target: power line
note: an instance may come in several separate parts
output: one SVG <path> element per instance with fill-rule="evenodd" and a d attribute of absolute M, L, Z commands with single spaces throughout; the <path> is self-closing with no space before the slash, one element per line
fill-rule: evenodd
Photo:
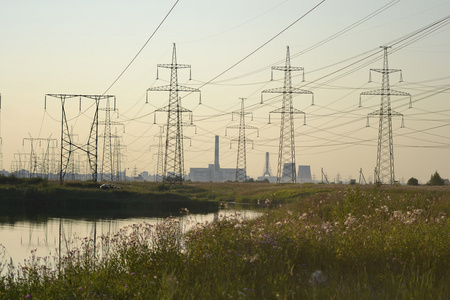
<path fill-rule="evenodd" d="M 140 54 L 153 37 L 168 17 L 180 0 L 176 0 L 176 1 L 154 31 L 141 48 L 125 68 L 113 82 L 105 91 L 102 95 L 105 95 L 112 87 L 121 77 L 127 70 Z"/>

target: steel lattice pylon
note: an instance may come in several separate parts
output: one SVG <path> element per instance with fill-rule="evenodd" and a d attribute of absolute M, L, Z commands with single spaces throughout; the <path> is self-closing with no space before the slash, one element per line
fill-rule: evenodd
<path fill-rule="evenodd" d="M 388 46 L 381 46 L 384 52 L 383 69 L 370 69 L 370 72 L 374 71 L 382 74 L 382 88 L 380 89 L 361 93 L 360 98 L 360 107 L 361 105 L 361 96 L 366 95 L 380 95 L 381 97 L 380 109 L 368 114 L 367 119 L 367 127 L 369 124 L 369 117 L 375 116 L 379 116 L 379 127 L 377 153 L 377 160 L 375 170 L 375 183 L 382 184 L 395 184 L 394 159 L 394 153 L 392 127 L 392 116 L 402 116 L 402 128 L 403 126 L 403 114 L 396 112 L 391 109 L 390 96 L 410 96 L 410 107 L 412 107 L 411 94 L 390 89 L 389 74 L 402 71 L 399 69 L 388 69 Z M 371 73 L 369 73 L 369 83 L 371 80 Z M 400 81 L 402 81 L 402 76 L 400 72 Z"/>
<path fill-rule="evenodd" d="M 157 160 L 157 164 L 156 181 L 160 182 L 161 181 L 163 180 L 163 175 L 162 177 L 163 171 L 163 156 L 164 151 L 163 146 L 163 142 L 164 126 L 160 126 L 160 132 L 158 136 L 158 145 Z"/>
<path fill-rule="evenodd" d="M 61 99 L 61 142 L 60 144 L 61 150 L 60 154 L 61 158 L 59 175 L 60 173 L 60 183 L 63 183 L 66 173 L 75 150 L 79 150 L 84 152 L 87 154 L 89 166 L 89 171 L 91 171 L 93 181 L 96 182 L 98 178 L 98 127 L 99 123 L 98 116 L 100 101 L 104 99 L 108 99 L 116 96 L 108 95 L 83 95 L 61 94 L 46 94 L 44 108 L 46 110 L 47 96 Z M 78 145 L 74 143 L 70 132 L 65 109 L 65 104 L 66 100 L 75 98 L 80 100 L 80 112 L 81 110 L 81 99 L 84 98 L 94 100 L 94 114 L 92 120 L 90 131 L 87 143 L 83 145 Z"/>
<path fill-rule="evenodd" d="M 106 101 L 106 105 L 105 112 L 106 110 L 104 125 L 105 125 L 104 129 L 103 138 L 103 147 L 102 164 L 101 179 L 103 181 L 113 181 L 114 177 L 114 169 L 112 149 L 111 126 L 111 110 L 109 100 L 108 98 Z"/>
<path fill-rule="evenodd" d="M 179 96 L 179 92 L 199 92 L 201 90 L 178 85 L 178 69 L 189 68 L 192 66 L 184 64 L 177 64 L 176 47 L 173 43 L 172 64 L 158 64 L 156 68 L 167 68 L 171 70 L 170 85 L 156 87 L 147 89 L 147 96 L 149 91 L 169 91 L 169 105 L 155 111 L 158 112 L 167 111 L 167 118 L 166 135 L 164 159 L 162 174 L 164 182 L 177 183 L 182 183 L 184 176 L 184 162 L 183 139 L 183 126 L 182 117 L 183 113 L 191 113 L 191 111 L 186 109 L 181 106 L 181 99 Z M 146 101 L 148 102 L 148 97 Z"/>
<path fill-rule="evenodd" d="M 236 175 L 235 180 L 238 182 L 245 182 L 247 177 L 246 172 L 246 142 L 254 142 L 246 137 L 245 132 L 246 129 L 254 129 L 258 130 L 258 127 L 250 126 L 245 124 L 245 115 L 253 113 L 246 113 L 244 109 L 244 102 L 245 98 L 241 98 L 241 107 L 240 111 L 232 112 L 232 115 L 238 114 L 240 119 L 240 125 L 230 126 L 226 129 L 239 129 L 239 135 L 238 139 L 232 139 L 230 145 L 234 141 L 238 141 L 238 146 L 236 166 Z"/>
<path fill-rule="evenodd" d="M 98 108 L 105 111 L 105 121 L 99 121 L 99 125 L 104 125 L 103 142 L 102 168 L 101 173 L 101 181 L 118 181 L 117 177 L 117 173 L 118 169 L 115 163 L 116 161 L 114 153 L 115 149 L 113 149 L 113 139 L 115 140 L 118 138 L 117 135 L 113 135 L 111 131 L 111 125 L 117 125 L 124 126 L 124 124 L 120 122 L 112 121 L 111 118 L 111 112 L 117 112 L 116 105 L 114 97 L 114 107 L 111 109 L 109 97 L 106 100 L 106 108 Z"/>
<path fill-rule="evenodd" d="M 121 140 L 122 136 L 117 135 L 117 128 L 115 128 L 115 134 L 111 136 L 114 140 L 113 159 L 113 163 L 115 170 L 116 175 L 114 179 L 115 181 L 119 181 L 126 180 L 125 176 L 122 179 L 122 149 L 126 147 L 122 145 L 121 144 Z"/>
<path fill-rule="evenodd" d="M 278 66 L 272 67 L 272 79 L 273 77 L 273 70 L 284 71 L 284 87 L 264 90 L 261 93 L 282 93 L 283 95 L 281 108 L 269 113 L 281 113 L 280 135 L 278 161 L 277 176 L 277 183 L 296 183 L 295 141 L 294 138 L 294 122 L 293 118 L 294 114 L 306 114 L 298 109 L 294 109 L 292 101 L 293 97 L 292 94 L 314 94 L 310 91 L 292 87 L 291 74 L 292 71 L 304 71 L 304 67 L 292 67 L 290 63 L 290 58 L 289 45 L 286 52 L 286 59 L 285 66 Z M 269 115 L 269 124 L 270 122 L 270 114 Z M 263 101 L 261 97 L 261 104 Z"/>
<path fill-rule="evenodd" d="M 29 173 L 30 178 L 37 176 L 45 178 L 49 178 L 50 168 L 50 160 L 51 152 L 50 154 L 51 145 L 57 144 L 57 139 L 51 138 L 52 137 L 46 138 L 33 138 L 30 134 L 30 138 L 24 138 L 22 142 L 29 141 L 30 143 L 30 152 L 29 169 L 30 175 Z M 35 149 L 34 142 L 39 142 L 39 147 L 42 151 L 42 155 L 40 156 Z M 46 142 L 46 147 L 41 148 L 41 143 L 42 141 Z"/>

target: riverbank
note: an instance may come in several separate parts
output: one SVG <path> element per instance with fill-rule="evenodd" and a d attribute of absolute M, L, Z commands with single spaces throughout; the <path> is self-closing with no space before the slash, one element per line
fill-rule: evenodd
<path fill-rule="evenodd" d="M 155 182 L 125 182 L 115 183 L 117 189 L 100 190 L 101 183 L 73 181 L 67 181 L 61 186 L 58 181 L 51 181 L 38 178 L 21 178 L 0 176 L 0 183 L 0 214 L 0 222 L 12 222 L 23 219 L 30 219 L 52 217 L 83 218 L 93 219 L 143 217 L 168 217 L 167 211 L 171 215 L 176 216 L 180 214 L 180 210 L 185 208 L 194 213 L 210 213 L 217 212 L 220 205 L 231 203 L 258 205 L 259 204 L 274 205 L 287 203 L 301 199 L 317 193 L 329 191 L 330 189 L 320 185 L 277 185 L 265 183 L 195 183 L 187 182 L 182 185 L 172 185 Z"/>
<path fill-rule="evenodd" d="M 448 188 L 419 187 L 316 186 L 330 190 L 303 197 L 277 208 L 267 208 L 263 215 L 255 220 L 244 221 L 238 217 L 222 217 L 210 224 L 198 224 L 188 235 L 181 235 L 178 220 L 172 218 L 156 226 L 142 224 L 123 229 L 118 235 L 97 239 L 97 246 L 90 239 L 60 260 L 55 259 L 57 268 L 52 268 L 33 257 L 21 269 L 11 269 L 7 276 L 1 279 L 0 298 L 9 299 L 33 298 L 38 299 L 80 298 L 121 299 L 363 299 L 448 299 L 450 292 L 450 250 L 449 246 L 450 226 L 448 215 L 450 211 L 450 194 Z M 280 192 L 284 193 L 294 187 L 278 186 Z M 253 190 L 253 185 L 242 190 L 245 194 Z M 223 194 L 222 187 L 217 186 L 215 192 Z M 109 249 L 100 254 L 94 249 Z M 274 190 L 268 187 L 271 193 L 277 192 L 276 184 Z"/>
<path fill-rule="evenodd" d="M 12 222 L 23 219 L 43 219 L 51 217 L 99 219 L 141 217 L 166 217 L 170 215 L 176 216 L 180 214 L 180 210 L 186 208 L 195 213 L 212 213 L 218 211 L 219 205 L 217 201 L 195 196 L 197 192 L 193 189 L 181 187 L 177 189 L 170 189 L 167 185 L 154 183 L 150 184 L 142 183 L 121 183 L 116 185 L 121 188 L 105 190 L 99 188 L 102 183 L 71 181 L 64 182 L 61 186 L 58 181 L 49 181 L 37 178 L 25 179 L 3 177 L 0 181 L 0 222 Z"/>

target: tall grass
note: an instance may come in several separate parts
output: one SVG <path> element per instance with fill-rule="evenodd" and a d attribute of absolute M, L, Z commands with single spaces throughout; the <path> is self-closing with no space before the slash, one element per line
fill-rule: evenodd
<path fill-rule="evenodd" d="M 124 228 L 118 234 L 100 237 L 96 242 L 86 239 L 60 259 L 56 257 L 38 260 L 34 255 L 21 268 L 5 265 L 9 272 L 0 281 L 0 299 L 22 299 L 27 297 L 37 299 L 85 298 L 116 299 L 448 299 L 450 294 L 449 280 L 450 260 L 450 226 L 448 219 L 450 204 L 450 193 L 444 189 L 369 188 L 351 187 L 344 189 L 338 187 L 332 191 L 316 194 L 276 209 L 266 209 L 260 218 L 246 221 L 238 215 L 221 215 L 215 222 L 198 224 L 185 235 L 178 220 L 171 218 L 158 225 L 138 224 Z"/>

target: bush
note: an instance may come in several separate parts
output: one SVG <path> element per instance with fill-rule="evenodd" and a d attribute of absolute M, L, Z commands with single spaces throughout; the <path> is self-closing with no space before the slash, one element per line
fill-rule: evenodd
<path fill-rule="evenodd" d="M 443 180 L 437 171 L 432 175 L 431 176 L 430 181 L 426 184 L 431 185 L 444 185 L 444 178 Z"/>
<path fill-rule="evenodd" d="M 413 177 L 412 177 L 408 180 L 407 185 L 417 186 L 418 184 L 418 179 L 417 179 Z"/>

